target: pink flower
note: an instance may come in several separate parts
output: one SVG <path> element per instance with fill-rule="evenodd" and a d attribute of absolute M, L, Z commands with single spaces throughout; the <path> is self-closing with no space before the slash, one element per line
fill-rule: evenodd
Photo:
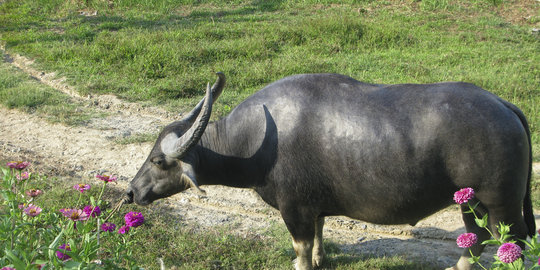
<path fill-rule="evenodd" d="M 137 227 L 143 224 L 144 220 L 144 219 L 143 215 L 139 212 L 128 212 L 125 216 L 124 218 L 127 226 L 132 227 Z"/>
<path fill-rule="evenodd" d="M 522 253 L 522 249 L 517 245 L 513 243 L 504 243 L 504 244 L 500 246 L 497 252 L 497 256 L 499 260 L 505 263 L 511 263 L 515 261 L 521 257 Z"/>
<path fill-rule="evenodd" d="M 125 234 L 129 232 L 130 227 L 126 225 L 124 226 L 122 226 L 118 231 L 119 234 Z"/>
<path fill-rule="evenodd" d="M 111 223 L 107 222 L 101 225 L 101 230 L 104 231 L 111 232 L 115 230 L 116 226 L 114 223 Z"/>
<path fill-rule="evenodd" d="M 85 191 L 90 189 L 91 187 L 90 185 L 86 184 L 77 184 L 79 185 L 75 185 L 72 187 L 82 193 Z"/>
<path fill-rule="evenodd" d="M 26 180 L 30 177 L 30 173 L 28 172 L 25 172 L 21 173 L 22 174 L 16 176 L 17 179 L 21 181 Z"/>
<path fill-rule="evenodd" d="M 460 235 L 459 235 L 456 241 L 458 247 L 463 248 L 468 248 L 472 246 L 477 243 L 478 238 L 476 234 L 472 233 L 464 233 Z"/>
<path fill-rule="evenodd" d="M 31 197 L 33 198 L 38 196 L 42 194 L 43 192 L 43 191 L 36 189 L 30 189 L 25 192 L 27 196 Z"/>
<path fill-rule="evenodd" d="M 105 182 L 105 183 L 112 182 L 117 180 L 117 177 L 113 177 L 108 175 L 98 175 L 100 174 L 96 175 L 96 179 L 97 178 Z"/>
<path fill-rule="evenodd" d="M 28 162 L 24 161 L 11 161 L 13 162 L 8 162 L 7 165 L 8 167 L 13 169 L 22 170 L 29 166 L 31 164 Z"/>
<path fill-rule="evenodd" d="M 69 255 L 65 254 L 60 251 L 56 251 L 56 255 L 60 260 L 65 261 L 71 258 Z M 63 244 L 57 249 L 64 251 L 71 251 L 69 244 Z"/>
<path fill-rule="evenodd" d="M 42 210 L 41 208 L 32 204 L 29 204 L 28 207 L 23 210 L 27 216 L 34 217 L 40 214 Z"/>
<path fill-rule="evenodd" d="M 464 188 L 454 193 L 454 201 L 459 204 L 467 203 L 468 201 L 474 197 L 474 190 L 471 188 Z"/>
<path fill-rule="evenodd" d="M 83 210 L 79 209 L 68 209 L 64 208 L 59 210 L 64 216 L 74 221 L 83 221 L 88 219 L 89 218 L 88 216 Z"/>
<path fill-rule="evenodd" d="M 15 268 L 7 267 L 2 267 L 0 270 L 17 270 Z"/>
<path fill-rule="evenodd" d="M 100 210 L 99 206 L 92 207 L 91 205 L 88 205 L 84 207 L 83 210 L 86 215 L 90 217 L 90 216 L 95 217 L 100 215 L 101 214 L 101 210 Z"/>

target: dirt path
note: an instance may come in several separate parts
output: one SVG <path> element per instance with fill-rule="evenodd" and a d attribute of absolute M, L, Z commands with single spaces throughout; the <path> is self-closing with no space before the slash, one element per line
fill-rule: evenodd
<path fill-rule="evenodd" d="M 112 96 L 86 97 L 79 96 L 61 79 L 56 79 L 54 74 L 46 74 L 32 68 L 31 61 L 19 56 L 9 57 L 12 65 L 16 66 L 42 82 L 69 94 L 76 100 L 86 100 L 95 105 L 96 109 L 108 112 L 108 117 L 92 119 L 86 126 L 71 127 L 49 123 L 37 116 L 0 107 L 0 160 L 28 160 L 43 169 L 47 175 L 66 175 L 87 180 L 92 179 L 96 173 L 109 173 L 120 176 L 118 183 L 121 188 L 126 187 L 138 168 L 144 161 L 153 143 L 120 145 L 114 142 L 115 138 L 132 136 L 142 130 L 146 132 L 156 131 L 165 124 L 170 122 L 176 117 L 156 108 L 144 108 L 137 104 L 125 103 Z M 420 222 L 415 226 L 379 226 L 342 217 L 327 218 L 325 229 L 325 238 L 335 242 L 345 252 L 383 256 L 402 255 L 413 260 L 424 261 L 441 268 L 452 265 L 458 259 L 461 252 L 455 245 L 455 238 L 464 231 L 460 215 L 456 207 L 450 207 Z M 204 187 L 207 192 L 207 196 L 200 196 L 189 191 L 158 202 L 175 208 L 180 221 L 183 225 L 201 228 L 217 225 L 231 225 L 232 233 L 261 232 L 270 226 L 272 221 L 283 224 L 277 212 L 263 203 L 253 191 L 245 189 L 234 189 L 220 186 Z M 484 257 L 489 259 L 493 253 L 491 249 Z M 537 171 L 539 166 L 534 164 Z"/>

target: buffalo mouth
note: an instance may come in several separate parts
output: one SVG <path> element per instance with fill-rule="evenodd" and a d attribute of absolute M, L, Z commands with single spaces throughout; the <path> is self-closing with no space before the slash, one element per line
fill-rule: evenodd
<path fill-rule="evenodd" d="M 134 195 L 132 190 L 130 189 L 128 189 L 124 197 L 123 202 L 126 204 L 130 204 L 134 202 Z"/>
<path fill-rule="evenodd" d="M 124 196 L 123 203 L 128 204 L 135 203 L 138 205 L 145 206 L 150 204 L 155 200 L 153 199 L 147 199 L 149 198 L 142 199 L 138 197 L 130 187 L 126 192 Z"/>

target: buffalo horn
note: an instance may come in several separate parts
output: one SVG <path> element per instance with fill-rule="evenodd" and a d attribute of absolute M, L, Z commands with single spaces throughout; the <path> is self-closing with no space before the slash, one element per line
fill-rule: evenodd
<path fill-rule="evenodd" d="M 202 107 L 202 112 L 200 112 L 194 124 L 190 127 L 188 131 L 178 138 L 174 144 L 174 151 L 167 154 L 168 156 L 179 159 L 183 157 L 190 148 L 197 144 L 201 137 L 209 121 L 212 109 L 213 98 L 212 97 L 212 89 L 210 88 L 210 84 L 207 84 L 207 89 L 206 93 Z"/>
<path fill-rule="evenodd" d="M 224 73 L 220 72 L 215 73 L 218 77 L 212 87 L 212 91 L 213 101 L 217 100 L 217 99 L 220 95 L 221 94 L 225 84 L 226 79 Z M 200 112 L 204 102 L 204 98 L 200 100 L 200 101 L 192 110 L 183 117 L 182 121 L 186 121 L 191 124 L 193 123 Z"/>

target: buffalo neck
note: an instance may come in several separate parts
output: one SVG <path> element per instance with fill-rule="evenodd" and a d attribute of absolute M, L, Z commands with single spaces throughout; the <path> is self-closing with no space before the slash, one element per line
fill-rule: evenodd
<path fill-rule="evenodd" d="M 226 118 L 214 123 L 209 124 L 196 148 L 196 164 L 194 167 L 197 179 L 200 185 L 222 185 L 234 187 L 248 188 L 265 185 L 265 180 L 267 175 L 273 167 L 277 159 L 277 129 L 271 116 L 265 108 L 265 116 L 266 124 L 259 130 L 244 130 L 233 124 L 229 124 L 230 121 Z"/>

